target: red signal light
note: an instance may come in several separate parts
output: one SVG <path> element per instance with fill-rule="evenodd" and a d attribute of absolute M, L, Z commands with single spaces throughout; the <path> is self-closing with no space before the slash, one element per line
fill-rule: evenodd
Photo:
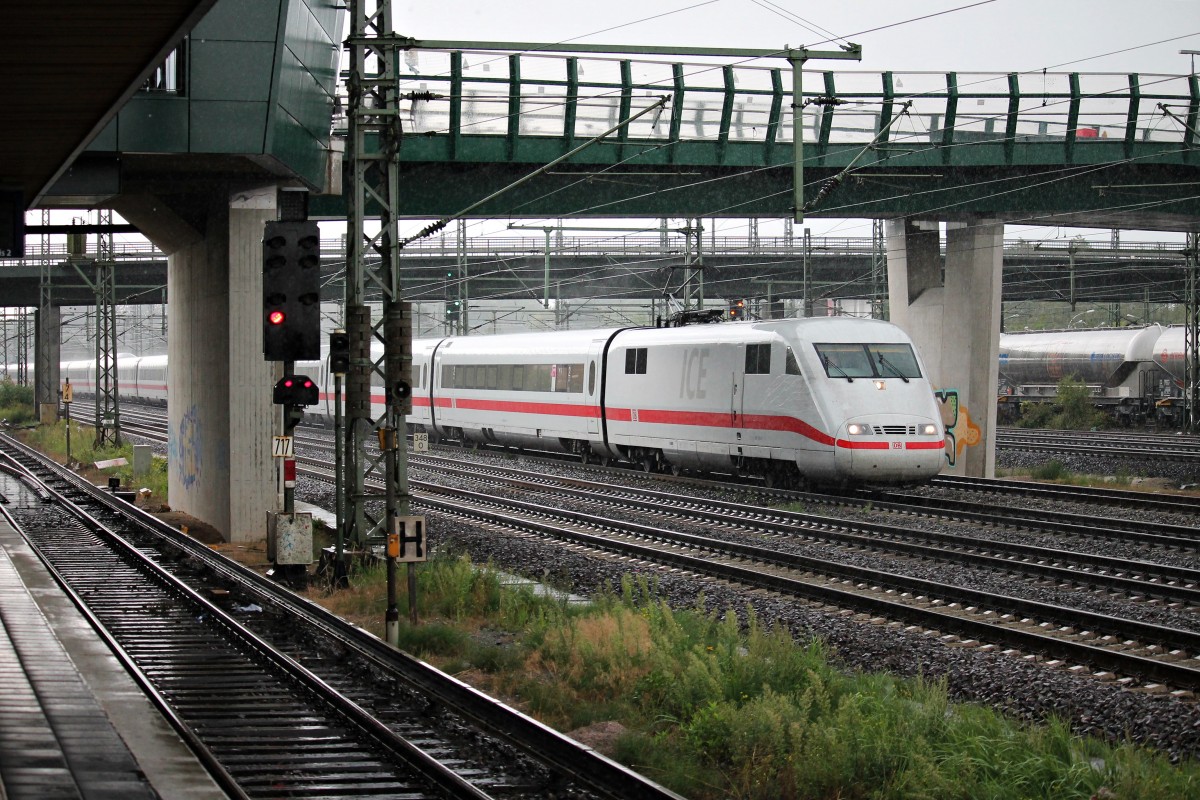
<path fill-rule="evenodd" d="M 273 325 L 279 325 L 283 323 L 285 319 L 285 315 L 283 311 L 279 310 L 272 310 L 268 316 L 268 321 Z"/>
<path fill-rule="evenodd" d="M 292 388 L 294 384 L 294 383 L 290 378 L 284 380 L 284 387 L 288 388 Z"/>

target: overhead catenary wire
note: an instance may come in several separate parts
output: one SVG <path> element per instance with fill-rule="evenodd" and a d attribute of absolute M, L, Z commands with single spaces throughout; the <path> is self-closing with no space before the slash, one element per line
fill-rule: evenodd
<path fill-rule="evenodd" d="M 587 214 L 603 206 L 593 206 L 586 209 L 579 209 L 569 212 L 561 216 L 580 216 L 589 215 Z M 672 190 L 665 190 L 668 191 L 675 191 L 679 188 L 686 188 L 693 186 L 700 185 L 707 181 L 698 181 L 693 184 L 685 185 L 682 187 L 672 187 Z M 956 143 L 952 146 L 974 146 L 986 143 Z M 774 166 L 755 169 L 757 170 L 750 170 L 750 173 L 761 172 L 761 170 L 774 169 Z M 626 159 L 623 163 L 627 163 L 636 160 L 637 154 Z M 672 142 L 665 142 L 658 146 L 669 146 L 675 143 Z M 932 150 L 936 149 L 934 145 L 926 146 L 925 150 Z M 1000 119 L 1004 115 L 996 114 L 993 119 Z M 809 161 L 816 156 L 810 156 L 809 158 L 805 158 L 805 161 Z M 535 199 L 527 201 L 527 205 L 537 200 Z M 1110 92 L 1101 92 L 1103 93 L 1097 96 L 1102 96 L 1105 94 L 1110 94 Z M 997 140 L 1003 140 L 1004 137 L 997 137 Z M 827 154 L 826 157 L 830 155 L 836 155 L 836 150 L 833 154 Z M 747 173 L 739 173 L 739 176 L 743 176 Z M 1056 101 L 1060 103 L 1068 102 L 1063 100 L 1064 101 Z M 939 149 L 944 145 L 937 145 Z M 1158 82 L 1153 82 L 1149 85 L 1151 85 Z M 851 148 L 846 148 L 847 152 Z M 1123 163 L 1121 162 L 1111 162 L 1114 163 Z M 555 190 L 559 192 L 563 190 Z M 641 198 L 645 196 L 637 196 Z M 1115 89 L 1110 91 L 1116 91 Z M 604 170 L 600 171 L 604 173 Z M 628 199 L 634 199 L 633 197 Z"/>
<path fill-rule="evenodd" d="M 954 10 L 960 10 L 972 7 L 976 5 L 981 5 L 984 3 L 977 3 L 966 6 L 960 7 L 960 9 L 951 9 Z M 915 19 L 921 19 L 928 18 L 928 16 L 937 16 L 935 15 L 928 15 L 925 17 L 920 17 Z M 578 214 L 581 213 L 587 213 L 587 210 L 574 212 Z M 663 147 L 664 146 L 669 146 L 674 143 L 664 143 Z M 949 13 L 948 11 L 946 12 L 938 12 L 941 13 Z M 929 213 L 928 211 L 920 213 Z M 1067 62 L 1070 63 L 1078 63 L 1076 62 Z M 945 208 L 948 206 L 944 206 L 941 208 Z M 561 189 L 557 189 L 559 190 L 554 191 L 561 191 Z M 1112 162 L 1115 163 L 1121 163 L 1119 162 Z M 990 196 L 996 196 L 994 195 L 987 195 Z M 1134 49 L 1133 47 L 1128 49 Z M 915 20 L 909 20 L 912 21 L 917 21 Z M 898 24 L 903 24 L 901 23 L 895 23 Z M 890 26 L 884 26 L 887 27 L 892 27 Z M 1120 51 L 1114 51 L 1117 52 L 1122 52 Z"/>
<path fill-rule="evenodd" d="M 1191 36 L 1199 35 L 1195 33 L 1192 33 L 1153 42 L 1137 45 L 1119 50 L 1073 60 L 1068 62 L 1064 62 L 1057 66 L 1062 66 L 1068 64 L 1076 64 L 1118 53 L 1127 52 L 1165 42 L 1173 41 Z M 971 4 L 966 6 L 962 6 L 955 9 L 951 9 L 934 15 L 925 15 L 889 25 L 883 27 L 893 27 L 908 22 L 917 21 L 928 18 L 930 16 L 936 16 L 958 10 L 963 10 L 980 4 Z M 722 68 L 726 65 L 714 65 L 712 66 L 705 66 L 693 72 L 688 73 L 688 75 L 699 74 L 704 72 Z M 983 81 L 975 81 L 968 84 L 959 84 L 959 90 Z M 565 103 L 547 104 L 539 108 L 550 108 L 566 104 Z M 601 98 L 605 96 L 611 95 L 620 90 L 615 88 L 612 92 L 607 93 L 603 95 L 597 95 L 596 98 Z M 755 59 L 748 59 L 728 65 L 731 66 L 736 66 Z M 474 225 L 482 225 L 486 223 L 487 218 L 471 223 Z M 1043 71 L 1048 68 L 1043 67 L 1036 70 L 1028 70 L 1024 73 L 1017 74 L 1024 74 L 1039 71 Z M 676 11 L 681 11 L 688 10 L 697 6 L 690 6 Z M 504 118 L 509 115 L 503 115 L 495 117 L 496 121 Z M 670 146 L 674 142 L 664 142 L 661 146 Z M 913 98 L 921 97 L 922 93 L 915 95 L 908 95 Z M 532 109 L 528 112 L 524 110 L 520 113 L 531 113 Z M 576 214 L 587 212 L 577 211 Z M 962 146 L 960 143 L 954 146 Z M 554 191 L 561 191 L 560 188 Z M 671 14 L 676 12 L 667 12 Z"/>

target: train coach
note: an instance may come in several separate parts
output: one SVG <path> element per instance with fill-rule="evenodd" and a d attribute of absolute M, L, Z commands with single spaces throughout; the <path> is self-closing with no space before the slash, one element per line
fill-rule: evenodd
<path fill-rule="evenodd" d="M 118 392 L 120 397 L 141 402 L 165 405 L 167 400 L 168 368 L 167 356 L 163 355 L 138 357 L 127 353 L 119 353 L 116 358 Z M 59 378 L 70 381 L 75 391 L 81 394 L 91 394 L 96 388 L 96 360 L 61 362 Z"/>
<path fill-rule="evenodd" d="M 760 475 L 769 485 L 836 484 L 918 484 L 936 476 L 944 463 L 944 431 L 931 384 L 910 339 L 898 327 L 882 321 L 840 317 L 703 324 L 664 328 L 645 327 L 425 339 L 413 341 L 413 411 L 407 419 L 409 429 L 427 432 L 434 440 L 569 452 L 586 461 L 633 463 L 648 471 L 706 471 Z M 167 358 L 119 356 L 118 387 L 121 397 L 153 402 L 166 402 Z M 313 377 L 321 386 L 322 404 L 308 413 L 333 418 L 333 382 L 325 362 L 297 362 L 295 372 Z M 64 362 L 62 371 L 82 393 L 95 386 L 94 361 Z M 382 414 L 383 389 L 377 382 L 372 392 L 374 414 Z"/>
<path fill-rule="evenodd" d="M 1033 332 L 1002 334 L 1000 338 L 999 359 L 1000 410 L 1002 418 L 1010 420 L 1017 418 L 1021 404 L 1046 402 L 1056 400 L 1059 382 L 1065 378 L 1074 378 L 1086 384 L 1095 406 L 1109 415 L 1118 423 L 1126 426 L 1151 420 L 1168 425 L 1181 422 L 1184 375 L 1184 328 L 1151 325 L 1142 327 Z"/>
<path fill-rule="evenodd" d="M 634 462 L 648 470 L 742 472 L 760 475 L 771 485 L 850 483 L 915 484 L 937 475 L 944 460 L 944 433 L 930 384 L 912 343 L 896 326 L 879 321 L 843 317 L 697 325 L 674 328 L 637 328 L 450 338 L 413 343 L 414 410 L 408 424 L 441 439 L 567 451 L 587 460 Z"/>

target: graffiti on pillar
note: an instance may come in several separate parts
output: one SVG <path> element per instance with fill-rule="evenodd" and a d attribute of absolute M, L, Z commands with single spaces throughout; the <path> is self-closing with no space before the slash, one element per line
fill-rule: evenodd
<path fill-rule="evenodd" d="M 197 406 L 192 405 L 185 413 L 180 421 L 178 429 L 170 438 L 168 448 L 171 463 L 177 472 L 178 477 L 184 489 L 190 489 L 195 484 L 200 471 L 202 459 L 202 436 Z"/>
<path fill-rule="evenodd" d="M 960 403 L 959 391 L 955 389 L 937 389 L 934 396 L 938 401 L 945 433 L 945 455 L 949 466 L 954 467 L 966 446 L 978 445 L 982 438 L 980 428 L 971 420 L 968 409 Z"/>

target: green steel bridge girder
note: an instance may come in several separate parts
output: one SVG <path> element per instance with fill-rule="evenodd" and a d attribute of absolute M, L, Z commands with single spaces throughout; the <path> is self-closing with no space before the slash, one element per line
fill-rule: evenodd
<path fill-rule="evenodd" d="M 403 69 L 398 67 L 403 135 L 399 152 L 402 200 L 397 212 L 410 217 L 448 217 L 570 151 L 589 137 L 665 97 L 669 108 L 592 145 L 553 170 L 473 211 L 471 216 L 785 216 L 792 212 L 792 84 L 789 67 L 658 62 L 620 57 L 629 47 L 606 55 L 564 56 L 537 48 L 505 53 L 494 43 L 423 43 L 409 39 Z M 911 214 L 945 218 L 981 214 L 1013 221 L 1044 216 L 1046 223 L 1192 230 L 1200 216 L 1195 189 L 1200 183 L 1200 80 L 1194 75 L 879 73 L 803 70 L 805 194 L 810 203 L 823 183 L 847 169 L 840 184 L 810 216 L 890 217 Z M 341 202 L 325 198 L 314 209 L 326 217 L 340 216 Z"/>
<path fill-rule="evenodd" d="M 944 164 L 936 151 L 896 154 L 874 166 L 853 171 L 809 216 L 868 218 L 907 216 L 952 219 L 981 215 L 1011 221 L 1103 227 L 1195 230 L 1200 218 L 1200 158 L 1159 143 L 1140 144 L 1137 160 L 1126 159 L 1122 142 L 1105 141 L 1087 144 L 1088 161 L 1069 165 L 1061 161 L 1062 145 L 1024 143 L 1006 162 L 1003 143 L 964 149 L 953 156 L 964 163 Z M 785 217 L 792 211 L 792 169 L 787 162 L 765 166 L 753 158 L 754 145 L 733 141 L 722 145 L 706 141 L 681 141 L 670 147 L 677 151 L 672 164 L 659 145 L 648 145 L 646 154 L 636 159 L 621 153 L 637 143 L 601 142 L 570 161 L 474 210 L 473 217 Z M 523 138 L 515 160 L 505 160 L 506 137 L 463 137 L 458 160 L 444 160 L 446 142 L 429 137 L 406 140 L 401 150 L 399 215 L 414 218 L 447 217 L 499 190 L 565 152 L 562 140 Z M 825 164 L 806 167 L 806 196 L 841 171 L 844 154 L 829 154 Z M 341 196 L 314 196 L 310 213 L 319 218 L 344 218 L 345 208 Z M 777 153 L 785 157 L 791 148 L 779 146 Z"/>

